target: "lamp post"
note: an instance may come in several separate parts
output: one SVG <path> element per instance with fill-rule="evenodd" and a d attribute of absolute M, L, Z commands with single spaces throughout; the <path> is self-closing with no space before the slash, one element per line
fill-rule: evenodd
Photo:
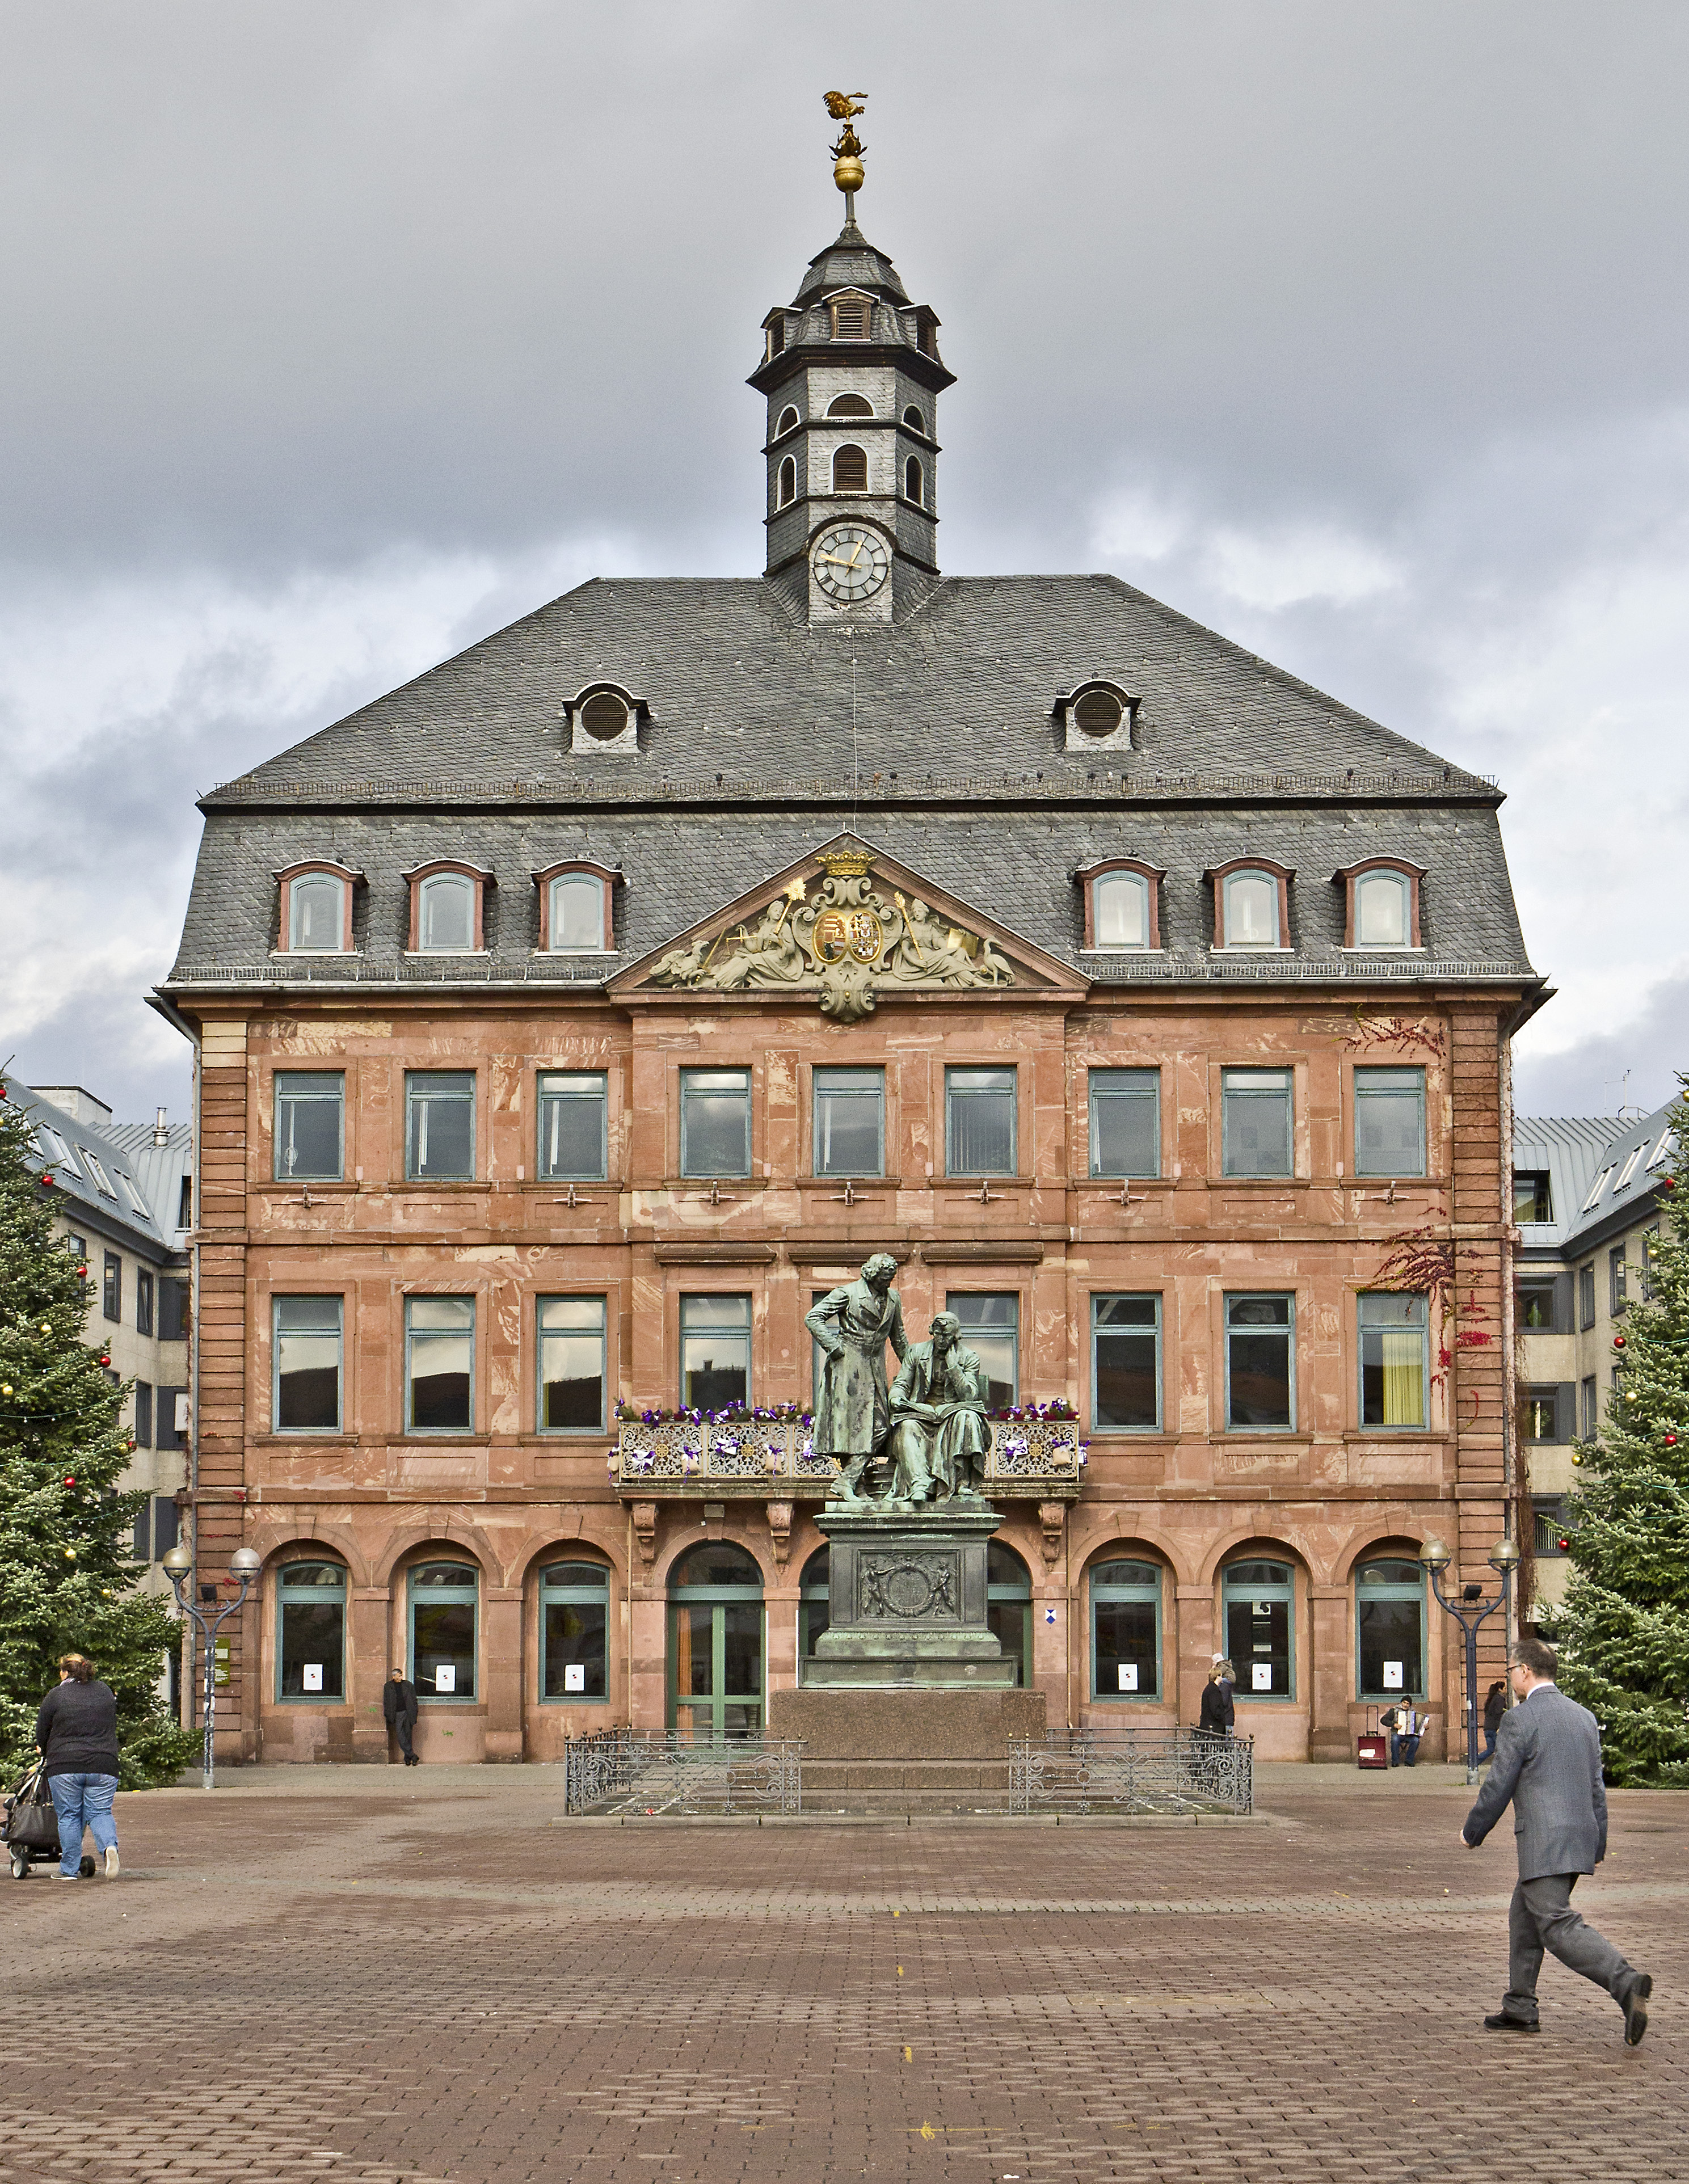
<path fill-rule="evenodd" d="M 194 1569 L 193 1553 L 180 1543 L 163 1557 L 163 1566 L 170 1575 L 180 1607 L 198 1627 L 204 1651 L 203 1787 L 208 1791 L 215 1787 L 215 1638 L 220 1624 L 243 1605 L 252 1580 L 263 1567 L 260 1556 L 250 1547 L 237 1548 L 229 1559 L 230 1575 L 239 1581 L 239 1591 L 233 1602 L 217 1607 L 219 1587 L 209 1583 L 200 1587 L 203 1607 L 189 1599 L 183 1587 Z"/>
<path fill-rule="evenodd" d="M 1418 1557 L 1429 1573 L 1435 1596 L 1441 1606 L 1459 1623 L 1464 1636 L 1467 1730 L 1467 1784 L 1474 1786 L 1479 1780 L 1476 1700 L 1478 1628 L 1498 1607 L 1505 1610 L 1510 1599 L 1512 1576 L 1520 1560 L 1519 1547 L 1505 1537 L 1492 1550 L 1488 1560 L 1502 1578 L 1500 1592 L 1486 1600 L 1481 1583 L 1463 1585 L 1460 1600 L 1449 1599 L 1443 1591 L 1441 1577 L 1452 1561 L 1451 1551 L 1441 1539 L 1426 1540 Z"/>

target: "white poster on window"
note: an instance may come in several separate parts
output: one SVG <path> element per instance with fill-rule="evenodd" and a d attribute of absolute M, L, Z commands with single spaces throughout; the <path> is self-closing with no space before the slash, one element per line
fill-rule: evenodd
<path fill-rule="evenodd" d="M 1118 1665 L 1118 1689 L 1123 1691 L 1136 1691 L 1139 1688 L 1139 1669 L 1136 1663 L 1122 1663 Z"/>
<path fill-rule="evenodd" d="M 455 1666 L 443 1664 L 436 1667 L 434 1685 L 437 1694 L 450 1694 L 455 1691 Z"/>
<path fill-rule="evenodd" d="M 1251 1690 L 1257 1692 L 1271 1692 L 1273 1686 L 1273 1666 L 1271 1663 L 1255 1662 L 1251 1663 Z"/>
<path fill-rule="evenodd" d="M 1402 1662 L 1385 1661 L 1382 1665 L 1382 1687 L 1386 1690 L 1401 1691 L 1404 1686 L 1404 1665 Z"/>
<path fill-rule="evenodd" d="M 584 1663 L 566 1663 L 564 1671 L 565 1692 L 576 1691 L 584 1692 L 585 1685 Z"/>
<path fill-rule="evenodd" d="M 302 1667 L 302 1689 L 306 1691 L 321 1691 L 324 1687 L 324 1664 L 318 1663 L 304 1663 Z"/>

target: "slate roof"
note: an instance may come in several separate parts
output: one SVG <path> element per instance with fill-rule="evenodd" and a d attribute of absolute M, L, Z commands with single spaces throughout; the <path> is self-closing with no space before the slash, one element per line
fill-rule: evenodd
<path fill-rule="evenodd" d="M 1206 800 L 1218 783 L 1268 777 L 1267 794 L 1409 794 L 1500 802 L 1495 788 L 1109 575 L 941 578 L 896 626 L 812 630 L 766 579 L 593 580 L 214 792 L 204 808 L 328 797 L 385 801 L 644 799 L 666 783 L 671 801 L 716 803 L 724 787 L 735 796 L 845 784 L 855 776 L 914 800 L 945 802 L 979 785 L 1010 786 L 1017 801 L 1057 796 L 1116 804 L 1123 794 Z M 1140 700 L 1141 749 L 1066 753 L 1056 699 L 1090 677 L 1117 680 Z M 644 699 L 650 708 L 638 755 L 569 752 L 563 706 L 587 684 L 605 678 Z M 1304 785 L 1274 792 L 1272 777 Z"/>
<path fill-rule="evenodd" d="M 590 582 L 206 796 L 204 839 L 173 983 L 214 976 L 309 983 L 356 979 L 592 978 L 615 972 L 847 830 L 1097 979 L 1496 977 L 1531 979 L 1497 824 L 1500 791 L 1109 576 L 943 579 L 895 626 L 813 631 L 763 579 Z M 1246 853 L 1292 866 L 1293 958 L 1214 960 L 1205 870 Z M 448 855 L 491 868 L 487 960 L 404 961 L 407 868 Z M 1084 957 L 1076 867 L 1120 854 L 1165 867 L 1162 958 Z M 1343 958 L 1339 867 L 1383 853 L 1424 866 L 1423 956 Z M 536 959 L 533 871 L 577 855 L 618 869 L 616 960 Z M 279 869 L 322 856 L 359 868 L 355 960 L 274 961 Z M 1090 677 L 1114 679 L 1140 700 L 1141 749 L 1066 752 L 1054 702 Z M 599 679 L 619 682 L 649 705 L 637 755 L 570 751 L 564 703 Z"/>

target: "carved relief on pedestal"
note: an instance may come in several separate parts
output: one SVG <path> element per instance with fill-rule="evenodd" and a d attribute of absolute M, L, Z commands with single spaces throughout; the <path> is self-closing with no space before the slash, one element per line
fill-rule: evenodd
<path fill-rule="evenodd" d="M 704 992 L 731 993 L 784 988 L 818 989 L 821 1013 L 844 1024 L 858 1021 L 874 1010 L 880 992 L 1002 989 L 1016 983 L 1016 970 L 989 939 L 934 911 L 922 897 L 875 884 L 872 856 L 861 851 L 824 852 L 820 882 L 795 878 L 757 916 L 666 952 L 648 975 L 650 984 Z"/>
<path fill-rule="evenodd" d="M 956 1618 L 959 1613 L 960 1557 L 955 1552 L 889 1551 L 879 1552 L 867 1550 L 859 1554 L 856 1568 L 856 1620 L 902 1622 Z"/>

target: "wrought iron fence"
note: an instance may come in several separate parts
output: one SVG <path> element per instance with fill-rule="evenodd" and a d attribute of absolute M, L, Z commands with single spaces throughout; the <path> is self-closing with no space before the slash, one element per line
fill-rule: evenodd
<path fill-rule="evenodd" d="M 623 1492 L 695 1492 L 702 1485 L 757 1491 L 773 1485 L 824 1494 L 837 1473 L 835 1459 L 815 1450 L 813 1428 L 806 1423 L 775 1419 L 727 1420 L 687 1419 L 657 1422 L 622 1420 L 609 1462 L 613 1484 Z M 1075 1419 L 1026 1418 L 995 1420 L 984 1474 L 986 1490 L 1024 1496 L 1078 1491 L 1087 1449 Z"/>
<path fill-rule="evenodd" d="M 731 1739 L 722 1742 L 694 1741 L 674 1734 L 638 1733 L 623 1727 L 565 1741 L 565 1810 L 571 1814 L 800 1814 L 802 1809 L 802 1741 L 757 1738 Z"/>
<path fill-rule="evenodd" d="M 1063 1729 L 1049 1730 L 1042 1740 L 1013 1740 L 1009 1746 L 1010 1809 L 1017 1814 L 1049 1811 L 1170 1814 L 1210 1813 L 1246 1815 L 1252 1812 L 1253 1739 L 1211 1736 L 1192 1730 Z"/>

